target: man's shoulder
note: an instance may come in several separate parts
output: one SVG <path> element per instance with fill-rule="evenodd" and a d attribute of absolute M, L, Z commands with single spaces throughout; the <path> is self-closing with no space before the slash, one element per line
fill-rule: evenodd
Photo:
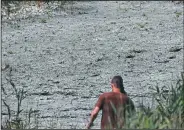
<path fill-rule="evenodd" d="M 105 98 L 106 96 L 106 98 L 114 95 L 113 92 L 105 92 L 99 95 L 101 96 L 98 97 L 102 98 Z"/>
<path fill-rule="evenodd" d="M 102 94 L 101 95 L 105 96 L 114 95 L 114 93 L 112 92 L 105 92 Z"/>
<path fill-rule="evenodd" d="M 125 94 L 121 93 L 109 92 L 105 92 L 102 94 L 100 95 L 105 97 L 110 96 L 114 96 L 118 94 L 120 94 L 122 97 L 127 98 L 129 97 Z"/>

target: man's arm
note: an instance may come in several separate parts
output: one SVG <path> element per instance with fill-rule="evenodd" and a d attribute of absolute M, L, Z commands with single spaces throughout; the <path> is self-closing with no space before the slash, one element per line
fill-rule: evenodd
<path fill-rule="evenodd" d="M 104 95 L 103 94 L 101 95 L 100 96 L 98 99 L 97 103 L 96 103 L 94 108 L 92 112 L 91 113 L 90 121 L 87 126 L 87 130 L 88 129 L 92 126 L 93 122 L 96 118 L 98 114 L 98 113 L 102 108 L 104 100 Z"/>
<path fill-rule="evenodd" d="M 88 129 L 92 126 L 93 122 L 96 118 L 98 114 L 98 113 L 100 110 L 100 108 L 96 106 L 91 113 L 90 120 L 90 121 L 87 126 L 87 130 Z"/>

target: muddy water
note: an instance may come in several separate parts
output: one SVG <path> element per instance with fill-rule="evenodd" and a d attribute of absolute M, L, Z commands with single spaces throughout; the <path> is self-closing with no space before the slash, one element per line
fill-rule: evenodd
<path fill-rule="evenodd" d="M 9 67 L 2 71 L 2 85 L 5 89 L 7 95 L 3 94 L 2 96 L 12 108 L 12 115 L 16 109 L 16 99 L 10 84 L 6 79 L 10 77 L 9 72 L 12 67 L 11 78 L 17 88 L 23 87 L 27 92 L 27 96 L 22 103 L 22 108 L 27 111 L 31 108 L 37 112 L 39 128 L 84 128 L 90 113 L 99 95 L 104 92 L 111 91 L 109 81 L 115 75 L 119 75 L 123 76 L 125 89 L 135 103 L 137 107 L 142 100 L 141 96 L 146 96 L 143 101 L 145 105 L 151 105 L 150 91 L 149 88 L 158 84 L 161 87 L 175 82 L 180 73 L 183 69 L 183 15 L 182 4 L 175 4 L 167 1 L 159 2 L 132 2 L 124 1 L 102 2 L 95 1 L 91 2 L 82 2 L 76 3 L 64 10 L 64 12 L 52 12 L 54 15 L 46 15 L 36 16 L 25 19 L 15 19 L 10 21 L 4 20 L 2 24 L 2 69 L 9 63 Z M 2 104 L 3 119 L 5 119 L 7 111 L 5 106 Z M 94 128 L 99 128 L 100 114 L 94 124 Z M 34 117 L 31 122 L 35 122 Z M 24 110 L 23 114 L 27 113 Z"/>

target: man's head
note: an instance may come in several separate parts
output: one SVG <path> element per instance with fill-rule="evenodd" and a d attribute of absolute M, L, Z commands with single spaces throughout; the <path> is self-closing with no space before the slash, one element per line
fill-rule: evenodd
<path fill-rule="evenodd" d="M 112 80 L 111 79 L 111 84 L 112 90 L 118 90 L 119 88 L 120 92 L 125 93 L 123 85 L 123 80 L 121 76 L 114 76 Z"/>

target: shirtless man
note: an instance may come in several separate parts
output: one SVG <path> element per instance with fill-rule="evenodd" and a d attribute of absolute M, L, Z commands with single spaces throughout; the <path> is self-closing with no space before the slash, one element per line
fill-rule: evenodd
<path fill-rule="evenodd" d="M 124 126 L 125 122 L 125 115 L 126 111 L 130 113 L 135 111 L 135 108 L 133 103 L 131 99 L 129 98 L 124 90 L 123 84 L 123 80 L 121 76 L 114 76 L 112 80 L 111 79 L 111 84 L 112 92 L 108 92 L 101 94 L 94 108 L 91 113 L 90 121 L 87 126 L 87 129 L 89 129 L 92 125 L 97 116 L 99 111 L 102 110 L 101 125 L 101 129 L 112 129 L 121 128 Z"/>

